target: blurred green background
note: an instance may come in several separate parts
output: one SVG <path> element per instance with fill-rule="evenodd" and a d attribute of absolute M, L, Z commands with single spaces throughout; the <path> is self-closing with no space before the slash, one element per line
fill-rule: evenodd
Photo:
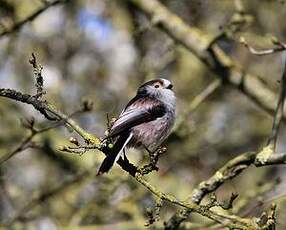
<path fill-rule="evenodd" d="M 88 99 L 94 102 L 94 110 L 74 117 L 89 132 L 103 136 L 106 128 L 106 114 L 116 117 L 124 106 L 135 94 L 138 86 L 145 81 L 157 77 L 163 77 L 172 80 L 177 97 L 177 117 L 181 116 L 194 98 L 216 78 L 195 56 L 169 38 L 166 34 L 151 25 L 146 17 L 125 1 L 105 0 L 74 0 L 48 9 L 18 32 L 0 37 L 0 87 L 16 89 L 31 94 L 35 93 L 33 71 L 28 61 L 33 51 L 43 66 L 44 84 L 47 93 L 46 98 L 68 115 L 80 107 L 81 100 Z M 58 147 L 69 144 L 68 138 L 77 136 L 64 126 L 37 136 L 35 140 L 42 148 L 29 148 L 0 165 L 0 223 L 21 213 L 21 218 L 12 225 L 18 229 L 146 229 L 146 208 L 154 206 L 154 197 L 116 165 L 109 174 L 96 178 L 92 172 L 96 172 L 103 158 L 103 153 L 91 151 L 81 156 L 59 152 Z M 181 199 L 186 199 L 197 184 L 210 176 L 230 159 L 246 151 L 260 149 L 266 142 L 271 130 L 272 118 L 242 94 L 227 85 L 222 85 L 195 110 L 191 112 L 165 143 L 169 150 L 159 161 L 159 172 L 148 175 L 148 180 L 167 193 L 171 193 Z M 274 36 L 283 41 L 286 30 L 286 2 L 279 0 L 240 0 L 247 15 L 247 21 L 241 30 L 218 42 L 220 47 L 248 71 L 259 76 L 274 92 L 278 92 L 283 63 L 280 53 L 261 57 L 250 54 L 239 42 L 240 35 L 256 47 L 272 47 L 271 37 Z M 258 216 L 270 203 L 260 206 L 261 202 L 283 194 L 286 188 L 285 165 L 265 168 L 251 167 L 235 179 L 227 182 L 216 192 L 220 200 L 228 199 L 231 193 L 239 193 L 237 208 L 239 215 Z M 184 19 L 187 24 L 197 27 L 214 37 L 222 32 L 240 9 L 238 1 L 226 0 L 163 0 L 163 4 Z M 36 127 L 45 127 L 51 124 L 30 106 L 0 98 L 0 156 L 7 154 L 17 147 L 28 131 L 21 126 L 20 119 L 35 117 Z M 22 20 L 44 5 L 44 0 L 0 0 L 0 31 Z M 21 209 L 38 195 L 46 192 L 87 169 L 89 173 L 73 183 L 26 210 Z M 163 228 L 163 222 L 168 220 L 178 208 L 165 203 L 160 214 L 161 219 L 150 228 Z M 147 154 L 141 151 L 129 150 L 127 155 L 134 164 L 142 166 L 147 160 Z M 285 211 L 286 207 L 282 197 L 278 202 L 278 229 L 286 229 Z M 209 221 L 193 214 L 181 229 L 198 229 L 188 222 L 203 224 Z M 285 151 L 286 129 L 282 127 L 277 150 Z M 279 177 L 280 183 L 274 186 L 268 184 L 275 182 Z M 241 203 L 245 198 L 247 205 Z"/>

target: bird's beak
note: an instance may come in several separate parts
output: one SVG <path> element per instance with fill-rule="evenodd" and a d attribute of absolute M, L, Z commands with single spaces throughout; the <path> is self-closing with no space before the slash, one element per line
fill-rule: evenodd
<path fill-rule="evenodd" d="M 173 85 L 171 84 L 166 87 L 168 89 L 172 89 L 173 87 Z"/>

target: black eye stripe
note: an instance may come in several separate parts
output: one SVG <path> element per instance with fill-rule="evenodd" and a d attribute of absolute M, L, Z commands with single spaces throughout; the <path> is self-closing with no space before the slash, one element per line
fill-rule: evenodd
<path fill-rule="evenodd" d="M 161 87 L 157 84 L 153 87 L 157 88 Z"/>

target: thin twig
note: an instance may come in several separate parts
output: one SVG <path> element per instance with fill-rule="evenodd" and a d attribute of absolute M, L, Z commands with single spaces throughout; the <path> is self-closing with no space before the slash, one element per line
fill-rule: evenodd
<path fill-rule="evenodd" d="M 93 170 L 86 170 L 76 175 L 66 179 L 58 185 L 55 186 L 51 189 L 40 194 L 38 194 L 34 197 L 26 204 L 12 217 L 5 222 L 4 225 L 12 227 L 11 226 L 12 224 L 23 217 L 27 212 L 36 206 L 39 205 L 49 199 L 55 195 L 57 195 L 65 190 L 70 186 L 83 180 L 84 179 L 94 176 L 96 172 L 96 171 L 92 169 Z"/>
<path fill-rule="evenodd" d="M 45 92 L 43 88 L 43 82 L 44 82 L 42 74 L 43 67 L 37 63 L 37 61 L 36 57 L 34 53 L 32 53 L 31 58 L 29 61 L 29 63 L 33 66 L 34 72 L 35 77 L 36 81 L 35 85 L 37 90 L 37 95 L 36 93 L 35 97 L 40 98 L 45 94 Z"/>
<path fill-rule="evenodd" d="M 11 158 L 18 153 L 22 151 L 23 151 L 29 147 L 28 142 L 29 144 L 32 139 L 36 134 L 36 133 L 31 132 L 19 145 L 19 146 L 12 151 L 1 156 L 0 159 L 0 165 L 2 164 Z"/>
<path fill-rule="evenodd" d="M 280 91 L 277 106 L 274 116 L 273 121 L 272 132 L 268 142 L 268 146 L 269 144 L 273 149 L 274 152 L 276 148 L 276 145 L 278 136 L 279 128 L 283 117 L 284 107 L 286 92 L 286 58 L 283 59 L 285 59 L 284 62 L 283 72 L 280 85 Z"/>
<path fill-rule="evenodd" d="M 240 39 L 240 43 L 244 45 L 249 51 L 251 53 L 255 55 L 262 56 L 276 53 L 277 52 L 285 51 L 286 49 L 286 44 L 279 42 L 280 43 L 276 42 L 275 45 L 276 43 L 276 47 L 268 49 L 266 49 L 258 50 L 248 44 L 248 43 L 243 36 Z"/>
<path fill-rule="evenodd" d="M 221 86 L 221 80 L 219 79 L 215 79 L 201 92 L 195 97 L 184 111 L 183 113 L 178 119 L 177 123 L 175 124 L 174 131 L 179 130 L 184 124 L 187 119 L 188 115 L 195 110 L 212 94 Z"/>
<path fill-rule="evenodd" d="M 24 151 L 25 150 L 30 147 L 32 146 L 30 144 L 36 135 L 37 135 L 41 134 L 50 130 L 56 128 L 65 124 L 65 122 L 63 121 L 58 121 L 53 124 L 49 126 L 45 127 L 41 129 L 37 129 L 33 126 L 35 125 L 33 123 L 32 126 L 27 127 L 27 125 L 26 124 L 22 124 L 26 126 L 25 128 L 29 129 L 29 133 L 30 132 L 27 137 L 24 138 L 21 142 L 18 147 L 17 147 L 12 151 L 5 154 L 0 157 L 0 165 L 2 164 L 20 152 Z M 82 111 L 77 111 L 73 113 L 68 117 L 71 117 L 77 114 Z"/>

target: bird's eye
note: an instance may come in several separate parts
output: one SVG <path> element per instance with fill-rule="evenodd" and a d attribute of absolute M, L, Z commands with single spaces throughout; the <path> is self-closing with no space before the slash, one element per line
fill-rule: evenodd
<path fill-rule="evenodd" d="M 153 86 L 156 88 L 157 88 L 161 87 L 157 84 Z"/>

